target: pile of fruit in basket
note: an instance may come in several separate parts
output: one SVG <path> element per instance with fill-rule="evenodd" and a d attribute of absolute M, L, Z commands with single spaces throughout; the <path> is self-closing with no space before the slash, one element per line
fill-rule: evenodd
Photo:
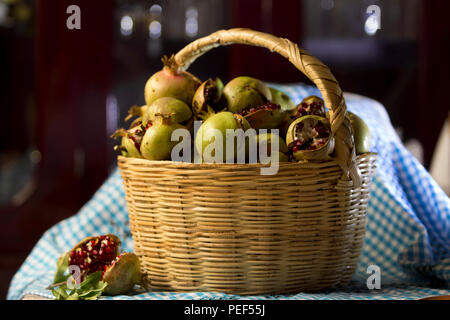
<path fill-rule="evenodd" d="M 278 161 L 320 160 L 333 156 L 334 144 L 328 113 L 323 100 L 315 95 L 307 97 L 297 105 L 284 92 L 268 86 L 258 79 L 243 76 L 232 79 L 225 86 L 220 79 L 209 79 L 203 82 L 189 72 L 177 70 L 174 58 L 164 57 L 164 68 L 150 77 L 145 86 L 145 105 L 132 107 L 126 120 L 134 119 L 128 129 L 120 129 L 115 132 L 113 138 L 121 138 L 121 144 L 115 147 L 123 156 L 153 160 L 171 160 L 172 149 L 180 142 L 171 138 L 176 129 L 187 129 L 190 133 L 192 150 L 200 154 L 203 162 L 213 162 L 218 158 L 207 158 L 205 151 L 215 140 L 217 131 L 226 136 L 227 130 L 241 129 L 245 132 L 250 129 L 255 129 L 256 134 L 253 138 L 258 146 L 270 145 L 274 140 L 278 141 Z M 370 133 L 364 121 L 353 113 L 349 113 L 354 133 L 355 146 L 357 154 L 369 152 Z M 229 160 L 227 153 L 231 151 L 233 159 L 241 152 L 245 154 L 245 162 L 252 162 L 249 153 L 249 142 L 233 145 L 233 150 L 226 148 L 227 139 L 223 139 L 223 160 Z M 194 121 L 202 121 L 201 126 L 194 132 Z M 260 129 L 266 129 L 270 133 L 265 132 L 261 133 Z M 278 135 L 271 129 L 278 129 Z M 258 157 L 254 161 L 259 161 Z"/>

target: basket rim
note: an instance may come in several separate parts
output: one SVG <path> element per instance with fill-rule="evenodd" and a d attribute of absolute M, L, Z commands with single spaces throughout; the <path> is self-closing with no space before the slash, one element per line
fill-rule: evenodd
<path fill-rule="evenodd" d="M 242 164 L 230 163 L 204 163 L 182 162 L 167 160 L 151 160 L 140 158 L 134 158 L 118 155 L 117 157 L 119 162 L 125 162 L 134 165 L 139 164 L 158 167 L 165 166 L 172 167 L 196 169 L 229 169 L 252 168 L 263 168 L 271 165 L 270 164 L 254 163 L 246 163 Z M 294 168 L 300 166 L 314 166 L 322 164 L 334 165 L 339 166 L 339 164 L 335 157 L 323 160 L 308 160 L 289 162 L 279 162 L 279 167 L 286 168 Z M 377 158 L 378 154 L 373 152 L 370 152 L 358 155 L 357 154 L 356 159 L 361 159 L 371 157 Z"/>

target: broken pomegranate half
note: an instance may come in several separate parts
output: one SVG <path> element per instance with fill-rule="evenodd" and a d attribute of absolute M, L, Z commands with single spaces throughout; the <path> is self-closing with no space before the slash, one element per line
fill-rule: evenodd
<path fill-rule="evenodd" d="M 331 134 L 331 128 L 329 120 L 323 117 L 311 115 L 307 115 L 296 119 L 289 127 L 286 138 L 286 142 L 295 159 L 300 160 L 315 160 L 326 159 L 330 153 L 332 153 L 334 149 L 334 139 Z"/>

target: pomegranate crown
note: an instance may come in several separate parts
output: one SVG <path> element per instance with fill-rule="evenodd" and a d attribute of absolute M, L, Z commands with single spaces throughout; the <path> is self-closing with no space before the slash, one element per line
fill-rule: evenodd
<path fill-rule="evenodd" d="M 155 119 L 155 121 L 154 119 L 155 124 L 173 124 L 173 119 L 171 118 L 177 114 L 175 112 L 169 113 L 164 113 L 160 112 L 162 113 L 157 113 L 154 115 Z"/>
<path fill-rule="evenodd" d="M 173 54 L 169 57 L 168 57 L 165 55 L 163 56 L 161 60 L 163 63 L 165 68 L 167 68 L 174 72 L 178 72 L 179 66 L 177 62 L 175 61 L 175 57 Z"/>

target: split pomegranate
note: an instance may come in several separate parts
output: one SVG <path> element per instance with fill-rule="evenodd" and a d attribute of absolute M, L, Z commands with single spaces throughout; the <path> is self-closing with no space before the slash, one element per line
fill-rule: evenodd
<path fill-rule="evenodd" d="M 116 139 L 122 136 L 122 141 L 120 146 L 115 146 L 115 150 L 121 152 L 122 156 L 129 157 L 142 158 L 140 150 L 141 144 L 145 133 L 153 124 L 152 122 L 148 121 L 145 127 L 142 123 L 142 119 L 138 118 L 132 124 L 128 130 L 118 129 L 111 137 Z"/>
<path fill-rule="evenodd" d="M 276 104 L 269 102 L 267 103 L 257 107 L 253 107 L 249 109 L 244 109 L 242 112 L 238 113 L 245 117 L 246 116 L 250 114 L 254 113 L 260 110 L 279 110 L 280 108 L 280 106 Z"/>
<path fill-rule="evenodd" d="M 81 271 L 82 279 L 89 274 L 100 271 L 102 272 L 102 280 L 108 284 L 103 293 L 107 295 L 113 295 L 124 294 L 130 291 L 135 285 L 141 283 L 141 277 L 139 260 L 134 253 L 123 253 L 119 255 L 121 242 L 119 238 L 111 234 L 94 237 L 89 237 L 83 240 L 72 249 L 69 253 L 69 265 L 75 265 L 79 267 Z"/>
<path fill-rule="evenodd" d="M 299 104 L 294 112 L 294 117 L 297 118 L 307 115 L 314 115 L 324 117 L 326 116 L 326 111 L 324 103 L 324 101 L 320 98 L 316 96 L 310 96 L 306 98 Z"/>
<path fill-rule="evenodd" d="M 331 127 L 328 119 L 322 117 L 311 115 L 301 117 L 294 121 L 289 127 L 286 139 L 288 146 L 294 157 L 298 160 L 305 160 L 303 159 L 314 160 L 325 159 L 334 149 L 334 140 L 331 135 Z"/>
<path fill-rule="evenodd" d="M 103 235 L 98 237 L 90 237 L 85 239 L 72 249 L 69 254 L 69 265 L 75 265 L 79 266 L 81 270 L 86 272 L 87 275 L 97 271 L 104 271 L 105 266 L 109 265 L 115 260 L 119 253 L 120 239 L 113 235 Z"/>

